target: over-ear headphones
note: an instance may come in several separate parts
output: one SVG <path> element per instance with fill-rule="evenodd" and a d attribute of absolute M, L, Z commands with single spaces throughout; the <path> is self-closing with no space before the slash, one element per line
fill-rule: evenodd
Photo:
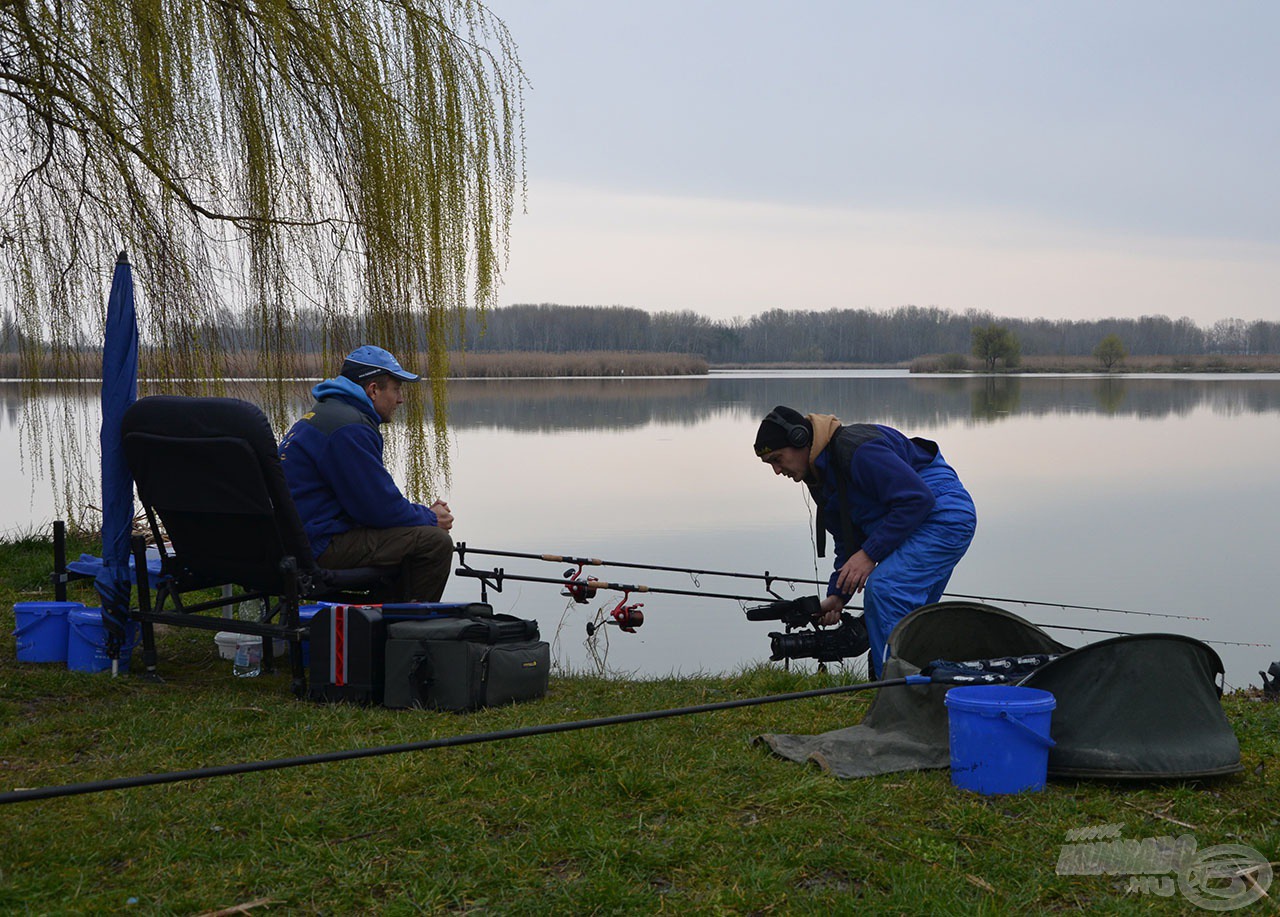
<path fill-rule="evenodd" d="M 810 429 L 805 424 L 796 424 L 781 416 L 775 409 L 765 417 L 765 421 L 770 422 L 782 428 L 789 445 L 798 448 L 802 448 L 810 445 L 812 441 L 812 435 Z"/>

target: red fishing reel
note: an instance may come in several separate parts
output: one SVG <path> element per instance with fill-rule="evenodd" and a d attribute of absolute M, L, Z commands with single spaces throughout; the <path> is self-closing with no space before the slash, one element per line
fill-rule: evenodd
<path fill-rule="evenodd" d="M 641 610 L 643 603 L 626 604 L 630 592 L 626 592 L 621 600 L 609 613 L 611 620 L 604 621 L 602 625 L 597 625 L 589 622 L 586 626 L 588 637 L 593 636 L 600 626 L 609 625 L 617 626 L 624 632 L 633 633 L 644 624 L 644 616 Z"/>
<path fill-rule="evenodd" d="M 579 563 L 576 571 L 572 568 L 567 569 L 563 574 L 567 581 L 565 585 L 566 594 L 573 598 L 576 603 L 585 604 L 594 599 L 597 589 L 591 584 L 598 579 L 593 576 L 582 577 L 583 563 Z"/>

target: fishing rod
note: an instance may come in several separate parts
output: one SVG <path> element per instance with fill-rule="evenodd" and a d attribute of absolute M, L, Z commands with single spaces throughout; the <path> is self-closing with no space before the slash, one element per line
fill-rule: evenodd
<path fill-rule="evenodd" d="M 540 583 L 564 586 L 570 594 L 581 602 L 589 600 L 597 590 L 630 593 L 666 594 L 765 603 L 777 601 L 777 596 L 752 596 L 735 594 L 611 582 L 590 577 L 579 579 L 561 579 L 509 573 L 503 568 L 494 568 L 490 570 L 479 570 L 463 566 L 455 571 L 458 576 L 480 579 L 483 587 L 490 587 L 501 593 L 504 581 Z"/>
<path fill-rule="evenodd" d="M 1054 629 L 1075 631 L 1120 636 L 1132 636 L 1139 635 L 1134 633 L 1066 625 L 1035 624 L 1035 626 L 1045 629 Z M 1259 648 L 1270 648 L 1273 644 L 1267 643 L 1253 643 L 1215 640 L 1199 640 L 1203 643 L 1220 646 L 1229 646 Z"/>
<path fill-rule="evenodd" d="M 744 602 L 775 603 L 779 601 L 776 596 L 763 597 L 618 583 L 590 578 L 568 580 L 509 573 L 502 568 L 479 570 L 468 567 L 460 567 L 455 571 L 458 576 L 480 579 L 482 584 L 482 601 L 487 601 L 486 586 L 501 592 L 504 581 L 540 583 L 563 586 L 577 602 L 585 604 L 599 591 L 624 592 L 624 597 L 610 613 L 615 624 L 630 633 L 643 624 L 643 613 L 639 611 L 640 605 L 627 605 L 626 601 L 631 593 L 667 594 L 706 598 L 718 598 Z M 1056 629 L 1116 636 L 1132 636 L 1134 632 L 1128 632 L 1071 625 L 1059 625 L 1027 622 L 1044 629 Z M 1216 645 L 1267 648 L 1272 644 L 1211 640 L 1202 640 L 1206 644 Z M 860 606 L 848 605 L 845 610 L 863 610 Z M 596 626 L 588 626 L 588 636 L 596 630 Z"/>
<path fill-rule="evenodd" d="M 776 599 L 782 598 L 773 589 L 772 584 L 776 582 L 798 585 L 826 586 L 828 581 L 776 575 L 766 571 L 761 574 L 628 562 L 610 561 L 597 558 L 557 554 L 507 551 L 473 548 L 460 541 L 455 547 L 460 563 L 465 564 L 466 553 L 488 556 L 505 557 L 574 564 L 581 568 L 585 566 L 606 566 L 687 574 L 691 576 L 716 576 L 756 580 L 764 583 L 764 588 Z M 1096 606 L 989 596 L 981 596 L 947 592 L 949 597 L 1077 610 L 1183 620 L 1209 621 L 1207 617 L 1152 612 Z"/>
<path fill-rule="evenodd" d="M 0 794 L 0 805 L 265 771 L 483 743 L 647 721 L 883 688 L 911 685 L 938 684 L 966 685 L 980 683 L 1000 684 L 1007 680 L 1003 675 L 925 675 L 921 674 L 867 682 L 718 702 L 480 733 L 474 733 L 402 744 L 324 753 L 62 785 L 20 789 Z"/>
<path fill-rule="evenodd" d="M 1052 602 L 945 592 L 944 595 L 955 598 L 971 599 L 983 602 L 999 602 L 1055 608 L 1070 609 L 1153 617 L 1182 620 L 1209 621 L 1207 617 L 1201 616 L 1181 615 L 1083 605 L 1068 604 Z"/>

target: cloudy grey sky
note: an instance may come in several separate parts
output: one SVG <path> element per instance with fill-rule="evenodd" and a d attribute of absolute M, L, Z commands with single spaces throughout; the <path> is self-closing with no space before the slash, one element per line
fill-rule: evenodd
<path fill-rule="evenodd" d="M 492 0 L 488 6 L 511 28 L 532 87 L 526 92 L 527 212 L 516 215 L 502 303 L 549 302 L 686 309 L 723 319 L 773 308 L 889 308 L 906 304 L 989 309 L 1001 315 L 1076 318 L 1159 313 L 1206 323 L 1225 317 L 1280 319 L 1280 183 L 1277 179 L 1280 5 L 1271 1 L 976 0 L 972 2 L 765 0 Z"/>

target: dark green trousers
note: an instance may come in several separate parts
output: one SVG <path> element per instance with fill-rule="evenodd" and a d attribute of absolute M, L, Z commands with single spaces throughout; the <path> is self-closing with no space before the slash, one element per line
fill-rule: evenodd
<path fill-rule="evenodd" d="M 442 596 L 452 566 L 453 542 L 448 532 L 434 526 L 410 526 L 379 529 L 357 528 L 334 536 L 317 561 L 323 568 L 344 569 L 355 567 L 400 565 L 399 594 L 383 600 L 438 602 Z"/>

